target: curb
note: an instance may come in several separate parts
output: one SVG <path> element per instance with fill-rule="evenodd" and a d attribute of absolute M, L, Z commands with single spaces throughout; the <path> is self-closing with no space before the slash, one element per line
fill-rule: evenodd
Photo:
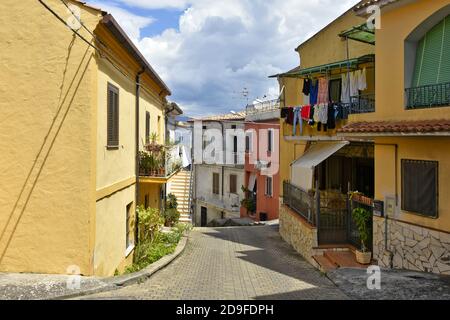
<path fill-rule="evenodd" d="M 49 300 L 62 300 L 75 298 L 110 291 L 117 290 L 127 286 L 147 280 L 156 273 L 170 264 L 184 252 L 189 239 L 189 234 L 182 237 L 175 250 L 172 254 L 165 256 L 141 271 L 132 274 L 101 279 L 105 285 L 100 287 L 89 289 L 71 294 L 49 298 Z"/>

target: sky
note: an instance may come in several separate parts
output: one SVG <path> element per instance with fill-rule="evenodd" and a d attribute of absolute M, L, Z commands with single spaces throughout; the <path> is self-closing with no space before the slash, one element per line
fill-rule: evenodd
<path fill-rule="evenodd" d="M 112 14 L 156 71 L 173 92 L 169 100 L 178 103 L 187 116 L 197 117 L 243 110 L 246 104 L 256 99 L 277 99 L 279 92 L 278 80 L 267 77 L 292 69 L 300 64 L 299 56 L 294 50 L 298 45 L 313 35 L 358 2 L 357 0 L 165 0 L 87 0 L 87 2 Z M 242 92 L 248 91 L 247 98 Z"/>

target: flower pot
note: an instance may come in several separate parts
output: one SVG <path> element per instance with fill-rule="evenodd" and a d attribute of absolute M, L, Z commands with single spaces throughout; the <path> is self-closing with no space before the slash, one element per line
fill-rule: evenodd
<path fill-rule="evenodd" d="M 358 250 L 356 250 L 356 258 L 357 262 L 364 265 L 368 265 L 371 263 L 372 257 L 372 253 L 370 252 L 362 252 Z"/>

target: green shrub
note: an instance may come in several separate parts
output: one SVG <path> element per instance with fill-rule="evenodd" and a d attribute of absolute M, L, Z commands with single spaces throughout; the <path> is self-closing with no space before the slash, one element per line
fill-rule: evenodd
<path fill-rule="evenodd" d="M 352 213 L 352 216 L 355 223 L 358 229 L 360 236 L 362 248 L 362 252 L 366 252 L 368 247 L 369 232 L 370 233 L 371 232 L 370 227 L 370 222 L 372 218 L 372 216 L 371 212 L 363 208 L 355 208 Z"/>
<path fill-rule="evenodd" d="M 159 231 L 163 225 L 164 222 L 158 209 L 150 208 L 146 209 L 142 206 L 137 208 L 137 212 L 139 219 L 139 233 L 140 242 L 151 241 L 158 235 Z"/>

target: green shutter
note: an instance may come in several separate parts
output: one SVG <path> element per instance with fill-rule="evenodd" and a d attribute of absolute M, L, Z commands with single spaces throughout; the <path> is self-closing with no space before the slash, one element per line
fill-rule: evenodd
<path fill-rule="evenodd" d="M 442 56 L 439 77 L 438 82 L 441 83 L 450 83 L 450 15 L 446 17 L 445 22 L 443 46 Z"/>

